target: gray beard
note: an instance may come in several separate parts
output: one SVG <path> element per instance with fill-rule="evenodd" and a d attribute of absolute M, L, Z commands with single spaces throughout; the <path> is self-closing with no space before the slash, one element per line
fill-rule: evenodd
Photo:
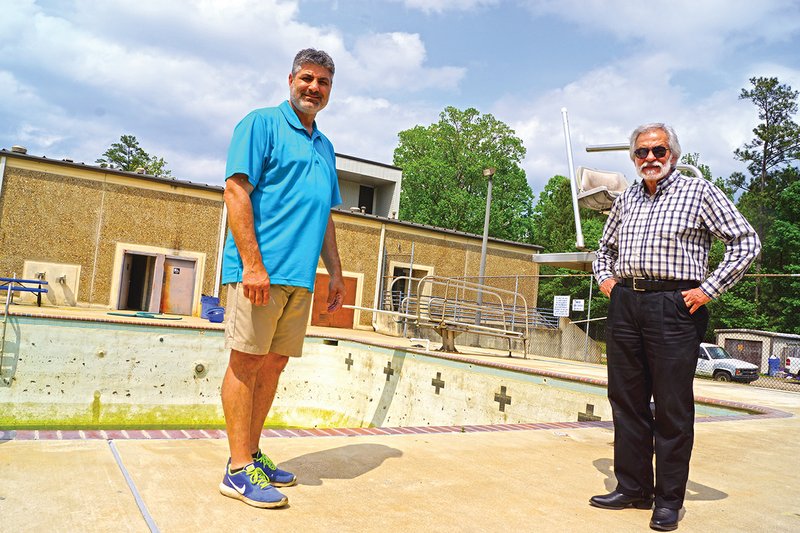
<path fill-rule="evenodd" d="M 659 162 L 654 163 L 649 166 L 662 166 L 661 171 L 655 176 L 650 175 L 650 177 L 643 172 L 643 168 L 648 164 L 643 164 L 637 167 L 637 173 L 643 180 L 648 181 L 657 181 L 669 175 L 671 171 L 671 165 L 664 165 Z"/>

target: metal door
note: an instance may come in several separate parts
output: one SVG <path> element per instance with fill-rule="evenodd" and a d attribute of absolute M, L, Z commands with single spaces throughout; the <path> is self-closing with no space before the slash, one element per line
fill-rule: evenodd
<path fill-rule="evenodd" d="M 120 285 L 119 296 L 117 304 L 117 309 L 123 309 L 127 308 L 128 298 L 131 280 L 131 271 L 133 256 L 125 251 L 123 262 Z"/>
<path fill-rule="evenodd" d="M 186 315 L 192 315 L 196 268 L 196 260 L 183 258 L 168 257 L 164 258 L 163 274 L 163 285 L 161 293 L 161 302 L 160 309 L 162 313 Z"/>
<path fill-rule="evenodd" d="M 149 287 L 150 287 L 148 312 L 159 313 L 161 309 L 161 303 L 163 288 L 164 269 L 165 257 L 163 254 L 158 254 L 154 259 L 154 265 Z"/>
<path fill-rule="evenodd" d="M 724 347 L 729 354 L 733 357 L 756 365 L 760 368 L 762 367 L 762 341 L 757 341 L 726 338 Z"/>
<path fill-rule="evenodd" d="M 330 278 L 327 274 L 320 273 L 316 274 L 315 289 L 313 297 L 311 325 L 344 328 L 353 328 L 354 324 L 354 309 L 340 309 L 334 313 L 327 313 L 327 307 L 328 287 Z M 343 277 L 346 293 L 343 304 L 350 305 L 355 305 L 355 300 L 358 280 L 354 277 Z"/>

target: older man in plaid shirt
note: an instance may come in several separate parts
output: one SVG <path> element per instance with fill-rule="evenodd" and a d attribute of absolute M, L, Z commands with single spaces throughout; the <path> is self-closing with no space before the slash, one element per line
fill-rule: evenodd
<path fill-rule="evenodd" d="M 649 527 L 665 532 L 678 528 L 679 511 L 684 501 L 693 441 L 694 410 L 693 379 L 698 353 L 709 320 L 706 304 L 739 281 L 760 251 L 760 241 L 754 230 L 729 199 L 709 181 L 682 175 L 676 168 L 682 150 L 672 127 L 658 123 L 639 126 L 630 137 L 630 156 L 642 181 L 628 188 L 613 205 L 602 236 L 593 269 L 601 291 L 610 298 L 607 326 L 608 394 L 614 418 L 614 469 L 618 484 L 613 493 L 591 497 L 590 504 L 605 509 L 650 508 L 656 500 Z M 707 273 L 709 249 L 715 236 L 726 244 L 725 257 L 711 274 Z M 656 458 L 655 480 L 653 470 L 653 454 Z M 651 395 L 655 405 L 654 414 L 650 406 Z"/>

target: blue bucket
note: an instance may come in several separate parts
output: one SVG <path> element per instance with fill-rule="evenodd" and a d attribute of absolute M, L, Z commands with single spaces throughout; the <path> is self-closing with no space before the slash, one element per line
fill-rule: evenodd
<path fill-rule="evenodd" d="M 781 362 L 779 356 L 771 355 L 768 360 L 768 376 L 775 376 L 780 370 L 780 364 Z"/>
<path fill-rule="evenodd" d="M 200 317 L 204 319 L 208 319 L 208 313 L 210 309 L 214 308 L 219 306 L 220 301 L 218 297 L 203 295 L 201 297 L 201 313 Z"/>
<path fill-rule="evenodd" d="M 222 307 L 213 307 L 208 310 L 207 314 L 207 318 L 210 322 L 219 323 L 223 322 L 224 318 L 224 311 L 226 310 Z"/>

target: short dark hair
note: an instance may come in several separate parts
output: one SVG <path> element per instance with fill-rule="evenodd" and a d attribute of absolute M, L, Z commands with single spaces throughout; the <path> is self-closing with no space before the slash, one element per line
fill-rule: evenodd
<path fill-rule="evenodd" d="M 315 64 L 327 68 L 333 77 L 335 70 L 335 66 L 333 61 L 329 54 L 321 50 L 317 50 L 312 48 L 308 48 L 299 51 L 294 58 L 292 69 L 292 74 L 296 75 L 300 70 L 304 64 Z"/>

